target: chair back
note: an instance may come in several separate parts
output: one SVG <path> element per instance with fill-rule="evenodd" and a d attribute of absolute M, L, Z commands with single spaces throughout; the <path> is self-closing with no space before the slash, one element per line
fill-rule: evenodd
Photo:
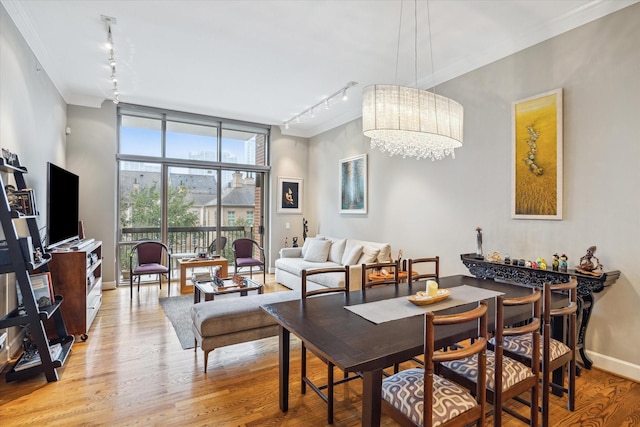
<path fill-rule="evenodd" d="M 437 281 L 439 278 L 439 256 L 434 257 L 424 258 L 409 259 L 407 265 L 408 263 L 407 274 L 407 280 L 410 286 L 414 281 L 419 281 L 431 279 Z M 430 264 L 429 272 L 417 272 L 416 265 L 421 263 Z"/>
<path fill-rule="evenodd" d="M 569 282 L 557 284 L 545 283 L 544 292 L 543 319 L 543 336 L 542 367 L 543 378 L 542 389 L 543 402 L 542 406 L 543 426 L 549 425 L 550 400 L 549 394 L 552 383 L 550 379 L 551 372 L 568 363 L 568 387 L 564 389 L 564 384 L 553 386 L 567 392 L 568 407 L 572 412 L 575 408 L 576 366 L 577 313 L 577 278 L 573 275 Z M 563 321 L 567 327 L 564 342 L 570 351 L 552 356 L 552 328 L 551 321 L 553 317 L 555 321 Z M 552 292 L 567 292 L 566 304 L 561 307 L 551 308 L 551 296 Z M 556 349 L 560 343 L 553 343 Z"/>
<path fill-rule="evenodd" d="M 301 292 L 302 299 L 304 299 L 308 296 L 338 292 L 344 292 L 347 296 L 350 290 L 349 277 L 349 265 L 342 267 L 313 269 L 309 270 L 302 270 L 302 277 Z M 326 287 L 319 289 L 309 290 L 307 281 L 309 276 L 324 274 L 329 274 L 332 273 L 344 274 L 344 286 L 340 287 Z"/>
<path fill-rule="evenodd" d="M 427 312 L 425 316 L 425 324 L 424 355 L 425 359 L 424 374 L 424 392 L 423 415 L 424 425 L 431 425 L 433 414 L 433 392 L 434 370 L 437 363 L 467 358 L 478 353 L 477 362 L 478 381 L 475 396 L 479 407 L 474 413 L 475 418 L 469 419 L 465 417 L 464 425 L 475 419 L 480 419 L 478 425 L 485 426 L 486 398 L 486 354 L 488 331 L 488 307 L 486 302 L 482 301 L 476 308 L 466 312 L 447 315 L 436 315 L 432 312 Z M 467 323 L 468 322 L 477 322 L 477 334 L 470 336 L 472 343 L 468 346 L 461 346 L 454 349 L 436 350 L 435 341 L 435 327 Z"/>
<path fill-rule="evenodd" d="M 577 314 L 577 278 L 572 276 L 569 282 L 556 284 L 546 284 L 544 291 L 543 320 L 544 324 L 543 329 L 544 350 L 543 354 L 550 354 L 549 350 L 551 335 L 551 320 L 555 317 L 567 317 L 567 322 L 568 328 L 566 341 L 568 346 L 572 351 L 575 359 L 576 334 Z M 568 292 L 567 304 L 562 307 L 551 308 L 551 296 L 552 292 Z"/>
<path fill-rule="evenodd" d="M 214 239 L 208 248 L 208 253 L 211 254 L 221 254 L 225 247 L 227 242 L 227 237 L 223 236 L 219 236 L 221 237 Z"/>
<path fill-rule="evenodd" d="M 364 296 L 366 293 L 366 289 L 376 286 L 387 285 L 394 285 L 397 289 L 399 282 L 399 266 L 398 262 L 389 261 L 391 262 L 386 262 L 366 264 L 362 264 L 361 269 L 362 278 L 361 279 L 362 286 L 361 289 Z M 386 274 L 382 274 L 382 270 L 386 270 Z"/>
<path fill-rule="evenodd" d="M 533 348 L 539 348 L 540 344 L 540 338 L 542 307 L 542 293 L 539 289 L 535 289 L 531 294 L 520 297 L 506 298 L 502 295 L 497 297 L 495 335 L 495 375 L 494 402 L 503 402 L 503 369 L 504 349 L 503 336 L 523 336 L 530 333 L 532 337 Z M 505 307 L 522 306 L 530 305 L 531 311 L 530 319 L 523 324 L 516 326 L 504 324 L 504 315 Z M 539 391 L 537 378 L 540 370 L 540 352 L 534 351 L 532 357 L 532 363 L 530 367 L 533 376 L 536 380 L 532 389 L 532 405 L 536 408 L 531 410 L 532 423 L 537 424 L 538 391 Z"/>
<path fill-rule="evenodd" d="M 233 241 L 232 245 L 234 253 L 236 258 L 253 258 L 253 248 L 254 244 L 260 246 L 256 242 L 251 239 L 247 238 L 240 238 Z"/>
<path fill-rule="evenodd" d="M 163 264 L 163 251 L 169 253 L 168 247 L 163 242 L 150 240 L 148 241 L 144 241 L 137 244 L 133 247 L 131 253 L 137 252 L 138 265 L 153 264 Z"/>

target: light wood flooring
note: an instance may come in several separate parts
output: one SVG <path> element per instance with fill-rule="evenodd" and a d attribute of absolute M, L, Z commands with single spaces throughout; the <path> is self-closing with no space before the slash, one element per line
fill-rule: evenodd
<path fill-rule="evenodd" d="M 104 292 L 104 302 L 86 342 L 78 340 L 65 367 L 59 370 L 60 381 L 48 384 L 43 375 L 21 382 L 6 383 L 4 375 L 0 375 L 0 426 L 82 426 L 98 425 L 121 426 L 129 425 L 156 426 L 326 426 L 326 404 L 311 391 L 301 396 L 299 382 L 299 342 L 292 342 L 292 371 L 290 409 L 285 415 L 278 408 L 278 337 L 216 349 L 210 356 L 208 374 L 203 373 L 203 352 L 191 350 L 182 350 L 174 331 L 158 302 L 158 296 L 166 296 L 166 284 L 160 292 L 156 285 L 143 287 L 131 302 L 127 287 Z M 577 410 L 569 413 L 565 408 L 567 400 L 552 396 L 552 426 L 640 426 L 640 384 L 593 369 L 582 374 L 577 381 Z M 336 388 L 335 426 L 360 426 L 361 381 L 352 381 Z M 310 361 L 310 371 L 320 379 L 324 377 L 324 365 Z M 267 281 L 267 292 L 282 289 L 270 275 Z M 523 426 L 521 422 L 505 414 L 505 426 Z M 396 425 L 391 419 L 383 415 L 382 426 Z M 174 282 L 171 295 L 178 295 L 178 285 Z"/>

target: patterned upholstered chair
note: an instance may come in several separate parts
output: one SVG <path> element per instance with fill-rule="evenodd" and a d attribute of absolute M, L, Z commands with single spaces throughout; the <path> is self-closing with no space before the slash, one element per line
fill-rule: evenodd
<path fill-rule="evenodd" d="M 435 426 L 441 425 L 452 426 L 465 426 L 476 420 L 476 426 L 485 426 L 485 398 L 486 389 L 484 379 L 486 375 L 487 315 L 487 302 L 482 302 L 478 307 L 465 313 L 435 316 L 432 311 L 425 314 L 425 369 L 417 368 L 405 370 L 384 379 L 382 385 L 382 403 L 386 413 L 402 425 Z M 434 373 L 435 364 L 442 362 L 449 362 L 473 356 L 475 358 L 474 369 L 481 375 L 473 395 L 464 388 Z M 468 338 L 474 338 L 474 343 L 467 347 L 444 352 L 435 350 L 434 333 L 438 326 L 458 324 L 466 322 L 477 322 L 477 333 Z"/>
<path fill-rule="evenodd" d="M 349 265 L 343 267 L 327 268 L 307 270 L 302 270 L 301 296 L 303 300 L 310 296 L 339 292 L 343 292 L 348 297 L 350 289 L 349 282 Z M 305 394 L 307 385 L 323 399 L 328 405 L 327 424 L 333 424 L 334 390 L 334 386 L 353 379 L 360 378 L 356 375 L 349 376 L 345 371 L 343 379 L 334 382 L 334 367 L 333 363 L 316 354 L 318 358 L 327 364 L 327 384 L 323 385 L 317 385 L 307 377 L 307 349 L 303 341 L 301 345 L 301 393 Z M 328 273 L 337 273 L 344 274 L 344 287 L 324 287 L 312 290 L 308 289 L 307 277 L 318 274 L 326 274 Z M 327 395 L 322 391 L 327 389 Z"/>
<path fill-rule="evenodd" d="M 577 279 L 573 276 L 569 282 L 557 284 L 546 283 L 544 287 L 543 322 L 543 345 L 538 347 L 542 364 L 543 385 L 542 390 L 542 426 L 549 426 L 549 401 L 551 388 L 559 389 L 568 393 L 568 409 L 572 412 L 575 408 L 576 353 Z M 532 360 L 533 344 L 530 335 L 504 337 L 503 344 L 504 354 L 530 365 Z M 551 321 L 553 317 L 557 321 L 561 321 L 568 325 L 566 343 L 551 338 Z M 566 389 L 563 384 L 553 384 L 550 378 L 553 371 L 568 364 L 568 385 Z M 551 309 L 551 296 L 552 292 L 567 292 L 566 304 L 562 307 Z"/>
<path fill-rule="evenodd" d="M 143 240 L 132 247 L 129 259 L 130 273 L 130 296 L 132 299 L 133 293 L 133 284 L 134 278 L 137 278 L 138 292 L 140 288 L 140 278 L 144 275 L 158 275 L 158 280 L 161 288 L 163 275 L 167 277 L 168 283 L 168 296 L 170 296 L 171 271 L 170 264 L 170 250 L 164 243 L 154 240 Z"/>
<path fill-rule="evenodd" d="M 496 312 L 495 351 L 487 351 L 487 368 L 486 372 L 487 400 L 494 404 L 494 426 L 498 427 L 502 426 L 502 410 L 517 418 L 527 422 L 532 426 L 538 426 L 539 378 L 539 353 L 534 353 L 532 366 L 528 366 L 514 359 L 503 356 L 503 337 L 531 334 L 534 346 L 540 346 L 541 306 L 542 294 L 540 290 L 535 290 L 530 295 L 516 298 L 506 298 L 502 295 L 497 297 Z M 442 375 L 459 383 L 470 389 L 474 388 L 478 381 L 475 357 L 471 357 L 464 360 L 442 363 L 439 370 Z M 531 306 L 530 322 L 520 326 L 510 326 L 504 324 L 504 308 L 510 306 L 526 306 Z M 527 391 L 530 392 L 530 416 L 528 420 L 521 415 L 503 406 L 504 402 L 518 397 Z"/>

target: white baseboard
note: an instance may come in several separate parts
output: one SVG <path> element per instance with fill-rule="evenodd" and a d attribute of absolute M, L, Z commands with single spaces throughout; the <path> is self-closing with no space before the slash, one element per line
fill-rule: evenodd
<path fill-rule="evenodd" d="M 109 290 L 116 289 L 116 282 L 114 281 L 110 281 L 112 282 L 103 282 L 102 287 L 103 290 Z"/>
<path fill-rule="evenodd" d="M 593 361 L 593 366 L 599 369 L 601 369 L 635 381 L 640 383 L 640 365 L 633 364 L 625 361 L 613 358 L 609 356 L 589 351 L 588 354 L 589 358 Z"/>

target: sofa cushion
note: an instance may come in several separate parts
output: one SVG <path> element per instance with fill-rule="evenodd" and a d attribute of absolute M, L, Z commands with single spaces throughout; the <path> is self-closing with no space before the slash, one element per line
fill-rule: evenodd
<path fill-rule="evenodd" d="M 364 249 L 364 247 L 368 247 L 379 250 L 376 260 L 371 262 L 387 262 L 391 261 L 391 249 L 389 243 L 381 243 L 375 242 L 365 241 L 354 239 L 347 239 L 347 248 L 344 250 L 347 251 L 350 245 L 362 245 Z"/>
<path fill-rule="evenodd" d="M 305 261 L 318 262 L 326 262 L 328 258 L 331 245 L 331 241 L 325 240 L 313 239 L 310 243 L 303 257 Z"/>
<path fill-rule="evenodd" d="M 352 265 L 357 264 L 357 262 L 361 256 L 363 248 L 361 245 L 352 246 L 345 250 L 342 260 L 342 265 Z"/>
<path fill-rule="evenodd" d="M 369 246 L 363 246 L 362 252 L 361 256 L 358 261 L 357 264 L 366 264 L 375 262 L 377 258 L 380 251 L 379 249 Z"/>
<path fill-rule="evenodd" d="M 315 237 L 311 238 L 307 238 L 304 242 L 301 251 L 302 257 L 304 257 L 305 256 L 308 249 L 312 242 L 316 240 L 326 240 L 322 237 Z"/>
<path fill-rule="evenodd" d="M 300 293 L 295 291 L 285 291 L 272 293 L 243 296 L 197 303 L 191 307 L 191 317 L 194 325 L 203 337 L 209 337 L 228 334 L 277 324 L 274 318 L 261 309 L 260 305 L 292 300 L 300 298 Z"/>
<path fill-rule="evenodd" d="M 332 242 L 329 254 L 328 261 L 334 262 L 340 264 L 342 263 L 342 259 L 344 252 L 346 243 L 346 239 L 339 239 L 335 240 L 332 240 Z"/>
<path fill-rule="evenodd" d="M 301 278 L 302 270 L 307 269 L 328 268 L 339 267 L 340 265 L 330 262 L 315 262 L 307 261 L 302 258 L 280 258 L 275 261 L 275 265 L 276 269 L 279 269 L 295 275 Z"/>

